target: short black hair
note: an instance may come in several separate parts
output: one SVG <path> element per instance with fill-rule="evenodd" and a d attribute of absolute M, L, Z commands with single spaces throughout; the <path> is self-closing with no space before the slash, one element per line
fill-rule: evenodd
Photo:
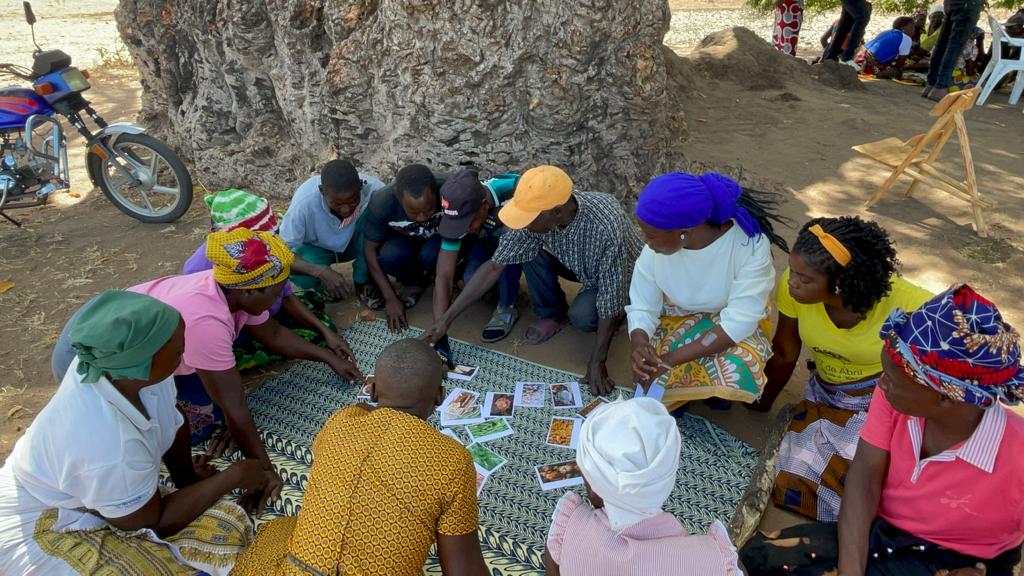
<path fill-rule="evenodd" d="M 892 27 L 894 29 L 901 29 L 908 25 L 916 25 L 914 18 L 907 16 L 901 16 L 896 18 L 893 22 Z"/>
<path fill-rule="evenodd" d="M 425 190 L 429 190 L 436 195 L 439 193 L 439 186 L 432 171 L 428 167 L 421 164 L 413 164 L 403 167 L 396 176 L 394 186 L 395 190 L 400 194 L 407 194 L 410 198 L 419 199 L 423 196 Z"/>
<path fill-rule="evenodd" d="M 352 162 L 348 160 L 338 159 L 329 161 L 325 164 L 321 172 L 321 188 L 324 192 L 338 194 L 348 194 L 361 191 L 362 187 L 362 182 L 358 172 Z"/>
<path fill-rule="evenodd" d="M 806 223 L 800 231 L 794 244 L 793 251 L 800 254 L 807 264 L 828 278 L 830 291 L 838 286 L 843 305 L 864 316 L 891 291 L 893 276 L 898 275 L 899 262 L 892 242 L 887 232 L 876 223 L 853 216 L 834 218 L 815 218 Z M 852 258 L 848 266 L 842 267 L 809 229 L 817 223 L 824 231 L 836 238 L 851 254 Z"/>

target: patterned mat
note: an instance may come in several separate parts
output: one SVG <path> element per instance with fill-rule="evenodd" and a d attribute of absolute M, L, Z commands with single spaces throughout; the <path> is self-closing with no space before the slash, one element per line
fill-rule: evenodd
<path fill-rule="evenodd" d="M 574 451 L 545 445 L 544 441 L 552 415 L 573 416 L 576 410 L 554 410 L 548 399 L 546 408 L 516 408 L 510 423 L 516 433 L 487 443 L 488 447 L 509 461 L 488 479 L 479 500 L 482 548 L 492 574 L 512 575 L 543 574 L 543 548 L 553 508 L 565 490 L 541 491 L 533 466 L 574 458 Z M 258 429 L 285 483 L 281 498 L 261 520 L 283 515 L 296 515 L 300 510 L 312 460 L 310 448 L 316 434 L 328 417 L 341 407 L 354 403 L 358 388 L 339 381 L 324 365 L 301 361 L 248 396 L 248 402 Z M 714 518 L 728 523 L 750 479 L 759 453 L 703 418 L 686 414 L 678 420 L 683 439 L 680 470 L 677 484 L 666 506 L 690 531 L 703 532 Z M 575 375 L 452 339 L 453 351 L 458 362 L 482 367 L 472 382 L 445 382 L 448 389 L 458 386 L 481 392 L 481 402 L 487 391 L 513 392 L 517 380 L 553 383 L 575 380 Z M 360 322 L 342 332 L 359 359 L 362 372 L 369 373 L 379 351 L 400 337 L 415 335 L 413 330 L 398 336 L 391 334 L 383 321 Z M 424 569 L 428 575 L 442 573 L 434 557 Z M 455 429 L 464 443 L 470 438 L 462 427 Z M 584 405 L 594 398 L 583 386 Z M 437 426 L 436 415 L 430 421 Z"/>

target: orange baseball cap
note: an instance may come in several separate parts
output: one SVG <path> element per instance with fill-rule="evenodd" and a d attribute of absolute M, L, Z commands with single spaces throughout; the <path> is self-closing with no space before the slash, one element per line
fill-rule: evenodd
<path fill-rule="evenodd" d="M 499 211 L 499 218 L 508 227 L 514 229 L 526 228 L 541 212 L 566 204 L 573 192 L 573 183 L 570 177 L 558 167 L 547 165 L 531 168 L 523 174 L 515 188 L 514 197 Z"/>

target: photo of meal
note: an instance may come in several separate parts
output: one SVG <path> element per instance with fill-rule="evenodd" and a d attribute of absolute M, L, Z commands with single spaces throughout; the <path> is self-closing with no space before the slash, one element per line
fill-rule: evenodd
<path fill-rule="evenodd" d="M 546 442 L 548 445 L 566 448 L 575 448 L 576 443 L 581 425 L 581 420 L 573 418 L 553 417 L 549 427 Z"/>
<path fill-rule="evenodd" d="M 546 490 L 583 484 L 583 479 L 582 474 L 575 460 L 570 460 L 562 462 L 542 465 L 536 467 L 536 472 L 542 489 Z"/>

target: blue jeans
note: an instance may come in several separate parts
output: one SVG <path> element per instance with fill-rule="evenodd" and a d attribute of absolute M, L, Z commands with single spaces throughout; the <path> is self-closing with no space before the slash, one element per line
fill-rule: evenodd
<path fill-rule="evenodd" d="M 945 16 L 938 40 L 932 52 L 927 79 L 927 84 L 936 88 L 949 88 L 953 83 L 952 74 L 957 61 L 980 17 L 983 2 L 979 0 L 945 0 Z"/>
<path fill-rule="evenodd" d="M 378 254 L 378 260 L 384 272 L 406 286 L 426 286 L 435 273 L 441 241 L 441 237 L 436 234 L 428 239 L 397 235 L 381 243 Z"/>
<path fill-rule="evenodd" d="M 538 317 L 547 319 L 560 320 L 567 316 L 574 327 L 583 332 L 596 332 L 599 319 L 596 306 L 597 298 L 597 288 L 590 288 L 580 291 L 571 306 L 567 305 L 566 296 L 559 283 L 559 278 L 564 278 L 574 282 L 579 282 L 577 276 L 548 251 L 542 249 L 535 259 L 523 265 L 534 311 Z"/>
<path fill-rule="evenodd" d="M 863 39 L 865 30 L 870 20 L 872 9 L 867 0 L 843 0 L 841 17 L 833 35 L 832 39 L 821 60 L 836 60 L 845 42 L 849 40 L 842 55 L 842 60 L 852 60 Z"/>

